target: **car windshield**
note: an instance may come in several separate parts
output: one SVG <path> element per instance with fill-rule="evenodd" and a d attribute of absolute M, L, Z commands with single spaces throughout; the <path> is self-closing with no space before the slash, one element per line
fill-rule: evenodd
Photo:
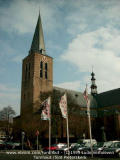
<path fill-rule="evenodd" d="M 58 144 L 55 144 L 51 145 L 51 147 L 56 147 L 57 145 Z"/>
<path fill-rule="evenodd" d="M 107 142 L 104 142 L 104 145 L 102 146 L 106 147 L 110 147 L 111 146 L 113 142 L 111 141 Z"/>
<path fill-rule="evenodd" d="M 74 146 L 70 148 L 72 148 L 77 149 L 75 148 L 82 147 L 84 146 L 83 142 L 82 144 L 78 144 L 78 143 Z"/>
<path fill-rule="evenodd" d="M 103 142 L 99 142 L 95 144 L 94 143 L 93 147 L 102 147 L 104 143 Z"/>
<path fill-rule="evenodd" d="M 120 142 L 116 142 L 114 143 L 109 147 L 112 148 L 120 148 Z"/>
<path fill-rule="evenodd" d="M 92 146 L 91 145 L 91 143 L 87 143 L 83 146 L 88 147 Z"/>

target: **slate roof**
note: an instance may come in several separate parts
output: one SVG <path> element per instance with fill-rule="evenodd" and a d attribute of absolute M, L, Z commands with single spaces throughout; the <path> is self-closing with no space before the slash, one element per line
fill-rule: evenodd
<path fill-rule="evenodd" d="M 40 14 L 39 12 L 39 15 L 36 27 L 32 42 L 31 47 L 29 54 L 31 54 L 35 52 L 38 52 L 39 54 L 39 52 L 43 54 L 45 54 L 45 46 L 43 32 L 41 19 Z"/>
<path fill-rule="evenodd" d="M 76 91 L 67 89 L 57 87 L 53 87 L 53 90 L 56 91 L 60 92 L 62 96 L 66 91 L 67 95 L 68 103 L 69 105 L 69 99 L 70 97 L 70 101 L 74 102 L 74 104 L 79 106 L 82 107 L 87 107 L 86 102 L 84 98 L 83 93 L 81 92 Z M 97 103 L 95 98 L 91 95 L 89 95 L 90 101 L 91 99 L 91 103 L 90 107 L 93 108 L 97 108 Z"/>
<path fill-rule="evenodd" d="M 97 96 L 95 97 L 98 104 L 98 107 L 109 107 L 115 105 L 120 105 L 120 88 L 112 90 L 105 92 L 95 95 Z"/>

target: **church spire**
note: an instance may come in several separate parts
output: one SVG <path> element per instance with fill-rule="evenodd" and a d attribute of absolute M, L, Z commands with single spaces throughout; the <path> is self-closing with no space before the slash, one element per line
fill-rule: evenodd
<path fill-rule="evenodd" d="M 45 48 L 44 39 L 42 25 L 40 13 L 40 12 L 39 10 L 39 14 L 37 23 L 35 31 L 32 42 L 31 47 L 29 54 L 32 54 L 36 52 L 37 53 L 45 54 Z"/>
<path fill-rule="evenodd" d="M 91 82 L 92 82 L 91 87 L 91 93 L 92 95 L 96 95 L 97 93 L 97 85 L 95 84 L 95 80 L 96 80 L 94 76 L 95 76 L 94 72 L 92 70 L 91 77 L 92 75 Z"/>

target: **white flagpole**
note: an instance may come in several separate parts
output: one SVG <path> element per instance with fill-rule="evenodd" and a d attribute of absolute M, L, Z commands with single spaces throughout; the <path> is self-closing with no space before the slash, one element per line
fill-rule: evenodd
<path fill-rule="evenodd" d="M 38 134 L 37 136 L 37 151 L 38 149 Z"/>
<path fill-rule="evenodd" d="M 66 122 L 67 124 L 67 139 L 68 151 L 68 156 L 69 154 L 69 131 L 68 118 L 68 112 L 67 99 L 67 94 L 65 92 L 66 100 L 67 112 Z"/>
<path fill-rule="evenodd" d="M 50 106 L 49 111 L 49 155 L 51 153 L 51 149 L 50 151 L 51 145 L 51 97 L 49 97 L 50 99 L 50 104 L 49 108 Z"/>
<path fill-rule="evenodd" d="M 90 100 L 88 100 L 87 107 L 88 121 L 89 129 L 90 141 L 91 155 L 92 159 L 93 158 L 93 154 L 92 141 L 92 136 L 91 127 L 91 123 L 90 110 Z"/>

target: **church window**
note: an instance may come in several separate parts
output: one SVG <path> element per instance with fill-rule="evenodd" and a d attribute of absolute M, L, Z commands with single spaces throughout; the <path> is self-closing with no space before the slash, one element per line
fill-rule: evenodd
<path fill-rule="evenodd" d="M 44 71 L 40 70 L 40 75 L 41 79 L 43 76 L 43 72 Z"/>
<path fill-rule="evenodd" d="M 43 62 L 41 60 L 40 65 L 40 69 L 43 69 Z"/>
<path fill-rule="evenodd" d="M 43 76 L 43 62 L 41 60 L 40 65 L 40 78 L 44 77 Z"/>
<path fill-rule="evenodd" d="M 45 65 L 45 70 L 47 70 L 48 66 L 46 62 Z"/>
<path fill-rule="evenodd" d="M 30 70 L 28 73 L 28 80 L 30 77 Z"/>
<path fill-rule="evenodd" d="M 47 71 L 45 71 L 45 79 L 47 79 L 48 78 Z"/>
<path fill-rule="evenodd" d="M 49 78 L 48 77 L 48 72 L 47 74 L 48 69 L 48 65 L 49 64 L 45 63 L 45 79 Z"/>

